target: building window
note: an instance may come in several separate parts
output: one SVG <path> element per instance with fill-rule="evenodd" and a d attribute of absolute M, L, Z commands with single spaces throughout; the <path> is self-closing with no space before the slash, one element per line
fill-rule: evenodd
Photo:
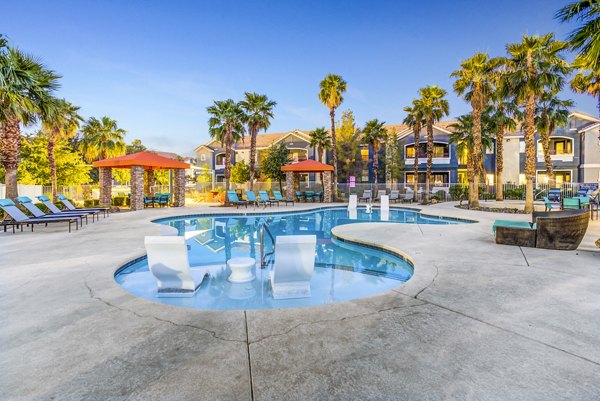
<path fill-rule="evenodd" d="M 206 155 L 205 154 L 201 154 L 200 156 L 200 160 L 203 161 L 207 160 L 206 159 Z"/>
<path fill-rule="evenodd" d="M 554 171 L 556 184 L 558 186 L 562 185 L 564 183 L 570 183 L 571 181 L 572 176 L 571 171 Z M 543 184 L 547 184 L 548 182 L 548 177 L 545 171 L 543 172 L 539 172 L 537 178 L 537 182 Z"/>
<path fill-rule="evenodd" d="M 486 180 L 485 184 L 490 185 L 494 185 L 495 181 L 495 175 L 493 174 L 486 174 Z"/>
<path fill-rule="evenodd" d="M 494 152 L 494 146 L 492 143 L 489 148 L 488 146 L 486 149 L 486 154 L 493 154 Z"/>
<path fill-rule="evenodd" d="M 526 178 L 525 174 L 519 174 L 519 185 L 525 185 L 526 183 Z"/>
<path fill-rule="evenodd" d="M 216 165 L 224 165 L 225 163 L 225 154 L 220 154 L 216 156 Z"/>
<path fill-rule="evenodd" d="M 449 183 L 449 172 L 441 172 L 439 173 L 432 173 L 431 176 L 430 185 L 433 186 L 441 185 Z M 414 173 L 406 173 L 406 184 L 414 184 Z M 426 182 L 426 173 L 419 173 L 418 178 L 418 183 L 423 184 Z"/>
<path fill-rule="evenodd" d="M 519 143 L 519 152 L 521 153 L 525 153 L 525 142 L 522 140 L 520 140 Z"/>
<path fill-rule="evenodd" d="M 360 150 L 361 155 L 361 159 L 364 161 L 369 161 L 369 150 L 366 148 L 364 148 Z"/>
<path fill-rule="evenodd" d="M 441 143 L 434 143 L 434 148 L 432 156 L 434 158 L 449 158 L 449 145 Z M 427 158 L 427 143 L 420 143 L 418 149 L 418 158 Z M 406 158 L 415 158 L 415 145 L 408 145 L 406 148 Z"/>

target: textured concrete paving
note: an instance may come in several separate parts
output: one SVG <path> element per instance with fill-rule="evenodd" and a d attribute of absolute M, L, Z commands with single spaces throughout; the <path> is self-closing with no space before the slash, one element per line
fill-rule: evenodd
<path fill-rule="evenodd" d="M 160 232 L 150 219 L 171 215 L 223 211 L 218 208 L 167 209 L 118 214 L 69 234 L 60 224 L 30 233 L 0 233 L 0 398 L 4 400 L 356 400 L 594 400 L 600 397 L 600 253 L 593 250 L 593 241 L 600 236 L 600 222 L 593 222 L 581 250 L 563 252 L 494 245 L 491 224 L 500 215 L 462 211 L 446 203 L 424 208 L 427 213 L 477 219 L 478 224 L 438 226 L 433 225 L 359 224 L 336 227 L 334 233 L 347 239 L 384 245 L 407 254 L 415 263 L 415 276 L 403 286 L 378 296 L 333 305 L 298 309 L 218 312 L 188 310 L 150 302 L 125 293 L 112 279 L 116 267 L 144 253 L 143 236 Z"/>

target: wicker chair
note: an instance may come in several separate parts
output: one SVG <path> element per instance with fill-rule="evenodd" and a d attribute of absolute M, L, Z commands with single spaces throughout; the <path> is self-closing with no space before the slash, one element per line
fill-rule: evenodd
<path fill-rule="evenodd" d="M 534 212 L 532 216 L 535 223 L 536 231 L 536 247 L 540 248 L 562 250 L 576 250 L 584 237 L 589 223 L 590 215 L 590 211 L 585 209 L 580 210 L 566 210 L 558 212 Z"/>

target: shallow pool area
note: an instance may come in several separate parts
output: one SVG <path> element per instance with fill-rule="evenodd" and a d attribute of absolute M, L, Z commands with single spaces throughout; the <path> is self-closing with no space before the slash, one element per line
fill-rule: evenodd
<path fill-rule="evenodd" d="M 209 274 L 195 295 L 189 298 L 158 298 L 156 280 L 149 271 L 147 260 L 143 257 L 120 268 L 115 275 L 116 281 L 126 290 L 134 295 L 165 304 L 198 309 L 213 309 L 217 310 L 238 309 L 284 308 L 310 306 L 339 302 L 378 294 L 399 286 L 413 275 L 413 266 L 408 259 L 384 250 L 350 243 L 332 237 L 331 230 L 335 226 L 360 222 L 370 222 L 414 224 L 457 224 L 469 221 L 423 215 L 417 211 L 405 209 L 391 209 L 388 215 L 374 208 L 370 213 L 362 206 L 355 212 L 349 212 L 346 208 L 336 207 L 299 212 L 185 216 L 176 218 L 161 219 L 154 222 L 176 230 L 178 235 L 185 236 L 189 251 L 190 269 L 205 269 Z M 269 279 L 269 274 L 277 255 L 272 253 L 274 248 L 270 236 L 263 234 L 265 261 L 266 266 L 261 268 L 260 233 L 262 224 L 266 226 L 273 237 L 288 235 L 316 235 L 315 269 L 311 281 L 311 296 L 306 298 L 273 300 Z M 256 279 L 245 283 L 232 283 L 227 280 L 231 272 L 225 263 L 232 258 L 249 256 L 257 260 L 257 265 L 252 269 Z"/>

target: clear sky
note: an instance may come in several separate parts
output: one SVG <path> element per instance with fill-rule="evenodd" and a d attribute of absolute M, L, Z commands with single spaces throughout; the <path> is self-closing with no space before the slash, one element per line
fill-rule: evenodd
<path fill-rule="evenodd" d="M 198 145 L 208 140 L 206 107 L 216 100 L 231 98 L 240 101 L 245 91 L 263 92 L 278 103 L 270 133 L 329 125 L 328 110 L 318 102 L 318 83 L 328 73 L 341 74 L 349 84 L 341 109 L 353 109 L 359 125 L 374 117 L 390 123 L 400 123 L 404 117 L 402 108 L 410 103 L 421 86 L 436 84 L 449 91 L 451 117 L 468 112 L 470 107 L 453 94 L 449 74 L 457 68 L 460 62 L 477 51 L 489 52 L 491 56 L 504 55 L 506 43 L 519 41 L 522 34 L 542 34 L 553 31 L 562 40 L 573 27 L 556 22 L 552 15 L 566 2 L 557 0 L 371 1 L 308 0 L 286 1 L 163 1 L 81 0 L 71 1 L 24 0 L 3 2 L 0 17 L 0 33 L 7 35 L 12 45 L 38 56 L 51 68 L 63 75 L 60 95 L 79 106 L 84 117 L 109 115 L 128 131 L 127 142 L 139 137 L 150 148 L 188 155 Z M 593 98 L 565 91 L 565 96 L 576 101 L 578 110 L 597 115 Z"/>

